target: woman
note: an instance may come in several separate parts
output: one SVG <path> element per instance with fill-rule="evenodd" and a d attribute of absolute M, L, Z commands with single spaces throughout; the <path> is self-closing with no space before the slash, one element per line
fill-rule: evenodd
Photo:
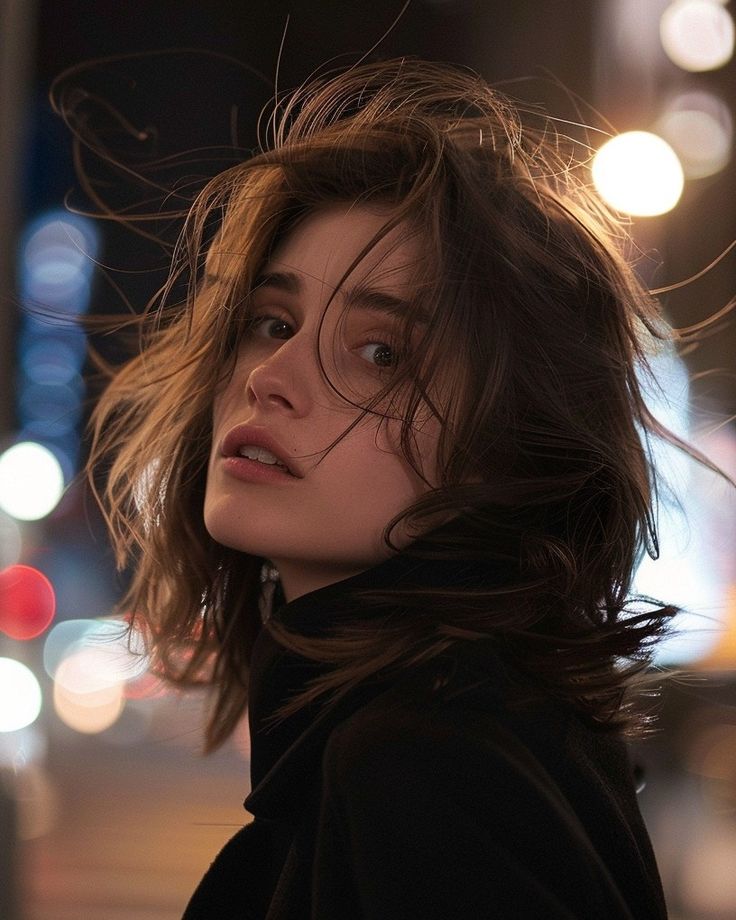
<path fill-rule="evenodd" d="M 219 853 L 188 903 L 184 918 L 576 918 L 664 918 L 666 909 L 655 858 L 641 817 L 625 739 L 643 733 L 650 718 L 633 704 L 655 640 L 666 632 L 675 607 L 629 603 L 632 575 L 645 546 L 656 554 L 649 435 L 676 441 L 651 418 L 639 388 L 649 355 L 676 339 L 626 260 L 624 231 L 598 202 L 548 126 L 523 128 L 512 106 L 469 70 L 403 59 L 359 66 L 298 90 L 276 111 L 272 145 L 212 180 L 194 204 L 183 238 L 192 282 L 186 302 L 157 316 L 140 353 L 117 371 L 94 412 L 90 471 L 110 462 L 102 501 L 122 564 L 135 559 L 133 583 L 120 606 L 135 611 L 131 625 L 144 631 L 158 672 L 181 684 L 205 683 L 215 691 L 205 750 L 219 748 L 247 710 L 251 736 L 251 789 L 244 806 L 255 817 Z"/>

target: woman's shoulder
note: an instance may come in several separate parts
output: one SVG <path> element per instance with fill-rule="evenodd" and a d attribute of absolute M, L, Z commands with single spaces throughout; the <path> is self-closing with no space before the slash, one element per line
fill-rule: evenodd
<path fill-rule="evenodd" d="M 512 892 L 516 906 L 527 885 L 541 916 L 562 916 L 560 905 L 571 905 L 563 916 L 665 916 L 654 856 L 639 810 L 624 743 L 614 737 L 598 736 L 567 707 L 552 700 L 528 709 L 514 709 L 506 695 L 506 683 L 492 672 L 481 679 L 476 668 L 458 666 L 442 688 L 437 685 L 431 668 L 393 684 L 331 729 L 323 754 L 321 815 L 331 832 L 362 866 L 375 857 L 383 872 L 399 879 L 419 865 L 431 899 L 462 876 L 471 892 L 482 892 L 500 904 Z"/>
<path fill-rule="evenodd" d="M 513 748 L 521 746 L 492 712 L 459 702 L 386 692 L 353 713 L 330 733 L 323 756 L 323 772 L 344 789 L 354 786 L 362 788 L 365 781 L 380 775 L 385 786 L 394 775 L 399 785 L 409 775 L 416 781 L 424 774 L 428 779 L 440 775 L 469 778 L 473 774 L 486 778 L 489 770 L 498 772 L 499 762 L 513 760 Z"/>
<path fill-rule="evenodd" d="M 616 735 L 599 732 L 587 725 L 569 705 L 541 693 L 522 704 L 521 680 L 495 651 L 473 643 L 473 650 L 462 650 L 433 667 L 425 667 L 396 681 L 332 729 L 323 752 L 323 773 L 345 788 L 377 775 L 385 778 L 410 774 L 417 780 L 423 775 L 430 781 L 441 776 L 453 783 L 487 787 L 489 775 L 494 777 L 494 795 L 504 787 L 516 793 L 534 787 L 545 795 L 570 799 L 606 795 L 610 798 L 631 794 L 633 775 L 625 742 Z"/>
<path fill-rule="evenodd" d="M 507 677 L 496 653 L 491 650 L 479 657 L 477 647 L 472 655 L 459 651 L 395 678 L 385 690 L 354 711 L 331 731 L 325 750 L 325 762 L 342 770 L 381 768 L 381 760 L 407 759 L 436 766 L 446 753 L 454 770 L 460 764 L 468 771 L 475 762 L 486 768 L 490 758 L 510 759 L 512 750 L 526 748 L 521 739 L 538 723 L 545 725 L 544 735 L 549 733 L 550 720 L 556 724 L 554 736 L 560 744 L 567 732 L 565 726 L 571 716 L 567 707 L 557 707 L 552 701 L 540 700 L 536 705 L 516 708 Z"/>

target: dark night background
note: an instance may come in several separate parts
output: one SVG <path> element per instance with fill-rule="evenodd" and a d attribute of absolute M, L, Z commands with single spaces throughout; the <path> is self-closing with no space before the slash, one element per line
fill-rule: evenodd
<path fill-rule="evenodd" d="M 273 95 L 277 65 L 279 91 L 296 87 L 316 70 L 352 64 L 379 42 L 369 60 L 409 55 L 467 65 L 519 101 L 543 105 L 560 120 L 560 130 L 594 141 L 599 130 L 649 129 L 670 97 L 682 91 L 710 91 L 735 111 L 734 61 L 713 72 L 686 74 L 663 57 L 626 49 L 627 36 L 614 25 L 620 12 L 640 14 L 642 34 L 669 0 L 413 0 L 403 9 L 399 0 L 207 2 L 82 0 L 0 0 L 1 98 L 14 116 L 6 122 L 0 197 L 6 201 L 1 227 L 0 279 L 4 293 L 0 315 L 0 450 L 12 443 L 19 423 L 18 373 L 21 314 L 14 288 L 16 249 L 26 224 L 50 208 L 91 206 L 72 161 L 71 133 L 49 104 L 50 85 L 59 79 L 70 100 L 86 92 L 75 116 L 125 164 L 174 192 L 172 196 L 132 179 L 86 149 L 83 170 L 112 208 L 163 213 L 156 221 L 128 226 L 100 219 L 101 248 L 92 286 L 91 314 L 141 310 L 165 280 L 178 223 L 163 212 L 182 207 L 207 179 L 257 146 L 257 117 Z M 244 732 L 210 759 L 199 756 L 201 700 L 194 695 L 130 701 L 119 724 L 97 735 L 75 732 L 46 710 L 25 770 L 11 763 L 21 807 L 19 846 L 15 853 L 17 904 L 6 901 L 7 920 L 175 920 L 216 851 L 249 818 L 241 804 L 248 791 L 248 741 Z M 648 779 L 639 801 L 655 845 L 673 920 L 726 920 L 736 914 L 736 713 L 733 674 L 736 663 L 736 596 L 733 545 L 736 503 L 731 501 L 711 537 L 727 580 L 720 618 L 732 627 L 717 648 L 694 663 L 700 677 L 663 698 L 661 733 L 639 751 Z M 22 525 L 23 562 L 40 567 L 57 588 L 57 620 L 108 614 L 126 577 L 116 572 L 98 511 L 79 478 L 48 520 Z M 736 239 L 733 162 L 714 175 L 688 182 L 678 207 L 662 217 L 634 219 L 631 230 L 643 254 L 639 270 L 652 287 L 681 281 L 703 270 Z M 685 355 L 691 378 L 691 400 L 704 424 L 720 430 L 718 462 L 736 475 L 732 417 L 736 412 L 736 317 Z M 736 256 L 728 255 L 704 277 L 664 297 L 665 312 L 676 327 L 698 322 L 723 307 L 736 292 Z M 21 643 L 0 637 L 0 653 L 36 666 L 42 639 Z M 122 356 L 113 338 L 97 335 L 93 343 L 111 361 Z M 80 433 L 97 389 L 86 364 L 88 386 Z M 49 700 L 54 686 L 47 679 L 42 691 Z M 162 239 L 145 239 L 135 227 Z"/>

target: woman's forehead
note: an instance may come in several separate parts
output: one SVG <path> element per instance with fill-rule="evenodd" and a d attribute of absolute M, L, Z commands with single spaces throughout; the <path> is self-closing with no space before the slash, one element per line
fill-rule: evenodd
<path fill-rule="evenodd" d="M 327 206 L 309 213 L 279 242 L 263 270 L 265 274 L 288 272 L 301 277 L 303 283 L 316 282 L 335 289 L 349 271 L 350 286 L 370 280 L 372 287 L 377 285 L 400 296 L 408 297 L 411 283 L 420 263 L 421 249 L 419 236 L 405 220 L 383 233 L 384 227 L 391 221 L 392 213 L 389 207 L 339 204 Z M 353 264 L 378 233 L 382 235 L 353 268 Z"/>

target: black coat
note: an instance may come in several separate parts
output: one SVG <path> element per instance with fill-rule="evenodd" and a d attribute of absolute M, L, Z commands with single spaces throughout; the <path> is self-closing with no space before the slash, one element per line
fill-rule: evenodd
<path fill-rule="evenodd" d="M 226 844 L 194 892 L 182 920 L 450 920 L 470 918 L 535 918 L 550 920 L 656 920 L 668 917 L 655 858 L 637 803 L 633 773 L 625 742 L 588 727 L 571 708 L 550 699 L 525 710 L 509 705 L 509 680 L 518 678 L 487 640 L 461 643 L 441 658 L 445 684 L 437 691 L 438 661 L 414 670 L 404 678 L 359 686 L 328 711 L 310 707 L 268 731 L 262 720 L 316 672 L 316 665 L 283 651 L 262 628 L 253 653 L 249 715 L 251 734 L 251 792 L 243 804 L 255 818 Z M 449 574 L 433 562 L 417 563 L 401 554 L 367 571 L 278 607 L 274 615 L 312 635 L 339 616 L 345 588 L 405 583 L 409 576 L 438 583 Z"/>

